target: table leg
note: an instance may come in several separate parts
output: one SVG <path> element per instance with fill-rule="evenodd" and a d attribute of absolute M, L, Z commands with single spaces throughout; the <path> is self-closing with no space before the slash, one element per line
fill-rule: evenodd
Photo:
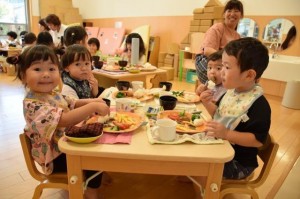
<path fill-rule="evenodd" d="M 67 155 L 67 166 L 69 185 L 68 183 L 69 191 L 69 198 L 72 199 L 83 199 L 83 172 L 81 168 L 81 160 L 79 156 L 77 156 Z"/>
<path fill-rule="evenodd" d="M 150 84 L 151 82 L 152 86 L 151 88 L 158 88 L 159 86 L 159 82 L 163 81 L 167 81 L 167 73 L 161 73 L 157 74 L 153 77 L 150 79 Z"/>
<path fill-rule="evenodd" d="M 219 197 L 221 185 L 222 178 L 223 174 L 224 164 L 218 163 L 214 164 L 210 164 L 209 172 L 206 183 L 205 192 L 204 198 L 207 199 L 214 199 L 212 198 L 218 199 Z"/>

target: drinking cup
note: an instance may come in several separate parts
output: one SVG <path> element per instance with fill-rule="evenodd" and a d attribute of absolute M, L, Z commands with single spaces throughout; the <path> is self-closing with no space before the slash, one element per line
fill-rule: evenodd
<path fill-rule="evenodd" d="M 119 98 L 115 100 L 116 102 L 116 111 L 119 112 L 133 112 L 135 108 L 135 104 L 131 102 L 133 101 L 127 98 Z"/>
<path fill-rule="evenodd" d="M 175 140 L 176 136 L 176 127 L 177 123 L 174 121 L 170 119 L 166 118 L 162 119 L 158 119 L 156 122 L 156 126 L 153 129 L 154 133 L 158 138 L 160 141 L 171 142 Z"/>

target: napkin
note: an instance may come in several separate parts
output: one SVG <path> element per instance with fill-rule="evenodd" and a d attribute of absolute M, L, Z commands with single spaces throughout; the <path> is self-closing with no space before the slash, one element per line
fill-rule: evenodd
<path fill-rule="evenodd" d="M 112 144 L 119 143 L 130 144 L 131 142 L 132 137 L 132 133 L 122 133 L 118 134 L 108 133 L 103 133 L 103 135 L 93 143 L 106 144 Z"/>

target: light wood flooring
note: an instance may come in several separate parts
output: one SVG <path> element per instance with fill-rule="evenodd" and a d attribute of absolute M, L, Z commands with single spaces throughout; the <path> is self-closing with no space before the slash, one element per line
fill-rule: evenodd
<path fill-rule="evenodd" d="M 22 101 L 24 93 L 24 89 L 19 81 L 14 81 L 14 77 L 8 76 L 4 73 L 0 73 L 0 175 L 0 199 L 27 199 L 31 198 L 35 187 L 37 183 L 28 173 L 22 153 L 18 135 L 22 130 L 24 126 L 24 122 L 22 110 Z M 300 110 L 293 110 L 281 106 L 281 99 L 276 97 L 266 96 L 272 108 L 272 120 L 271 133 L 280 146 L 271 172 L 267 180 L 258 190 L 260 198 L 274 198 L 294 165 L 300 154 Z M 190 199 L 194 198 L 193 188 L 191 183 L 183 183 L 178 181 L 175 176 L 146 175 L 110 173 L 114 182 L 110 185 L 103 185 L 100 191 L 102 198 L 109 199 Z M 280 190 L 281 193 L 280 198 L 299 198 L 300 191 L 299 181 L 291 181 L 287 184 L 282 187 L 288 187 L 294 191 L 294 196 L 289 196 L 284 190 Z M 60 199 L 67 198 L 67 193 L 60 190 L 45 190 L 41 198 L 54 199 Z M 189 83 L 174 81 L 173 83 L 174 89 L 193 91 L 194 85 Z M 292 174 L 291 178 L 300 177 L 299 169 Z M 249 198 L 245 196 L 233 196 L 229 198 Z"/>

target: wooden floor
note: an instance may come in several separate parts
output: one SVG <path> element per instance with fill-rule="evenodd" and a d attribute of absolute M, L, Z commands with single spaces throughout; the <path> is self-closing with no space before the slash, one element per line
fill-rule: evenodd
<path fill-rule="evenodd" d="M 0 186 L 0 199 L 27 199 L 31 198 L 37 182 L 31 177 L 27 171 L 20 145 L 18 135 L 22 130 L 24 126 L 24 122 L 22 110 L 22 101 L 24 94 L 24 89 L 19 81 L 14 81 L 14 77 L 8 76 L 0 72 L 0 158 L 1 162 L 0 167 L 0 175 L 1 179 Z M 271 133 L 280 146 L 271 172 L 265 184 L 258 189 L 260 198 L 274 198 L 279 189 L 299 156 L 300 152 L 300 110 L 293 110 L 281 106 L 281 99 L 276 97 L 267 96 L 272 109 L 272 120 Z M 102 197 L 106 199 L 170 199 L 191 199 L 195 197 L 191 183 L 183 183 L 178 181 L 175 176 L 146 175 L 111 173 L 113 180 L 112 185 L 103 185 L 100 192 Z M 42 198 L 56 199 L 67 198 L 67 193 L 60 190 L 47 190 L 43 192 Z M 173 89 L 192 91 L 195 86 L 184 82 L 173 81 Z M 299 195 L 299 184 L 291 183 L 288 187 L 294 186 Z M 249 198 L 244 196 L 233 196 L 229 198 Z M 287 194 L 285 198 L 291 198 Z M 295 175 L 300 176 L 297 172 Z"/>

